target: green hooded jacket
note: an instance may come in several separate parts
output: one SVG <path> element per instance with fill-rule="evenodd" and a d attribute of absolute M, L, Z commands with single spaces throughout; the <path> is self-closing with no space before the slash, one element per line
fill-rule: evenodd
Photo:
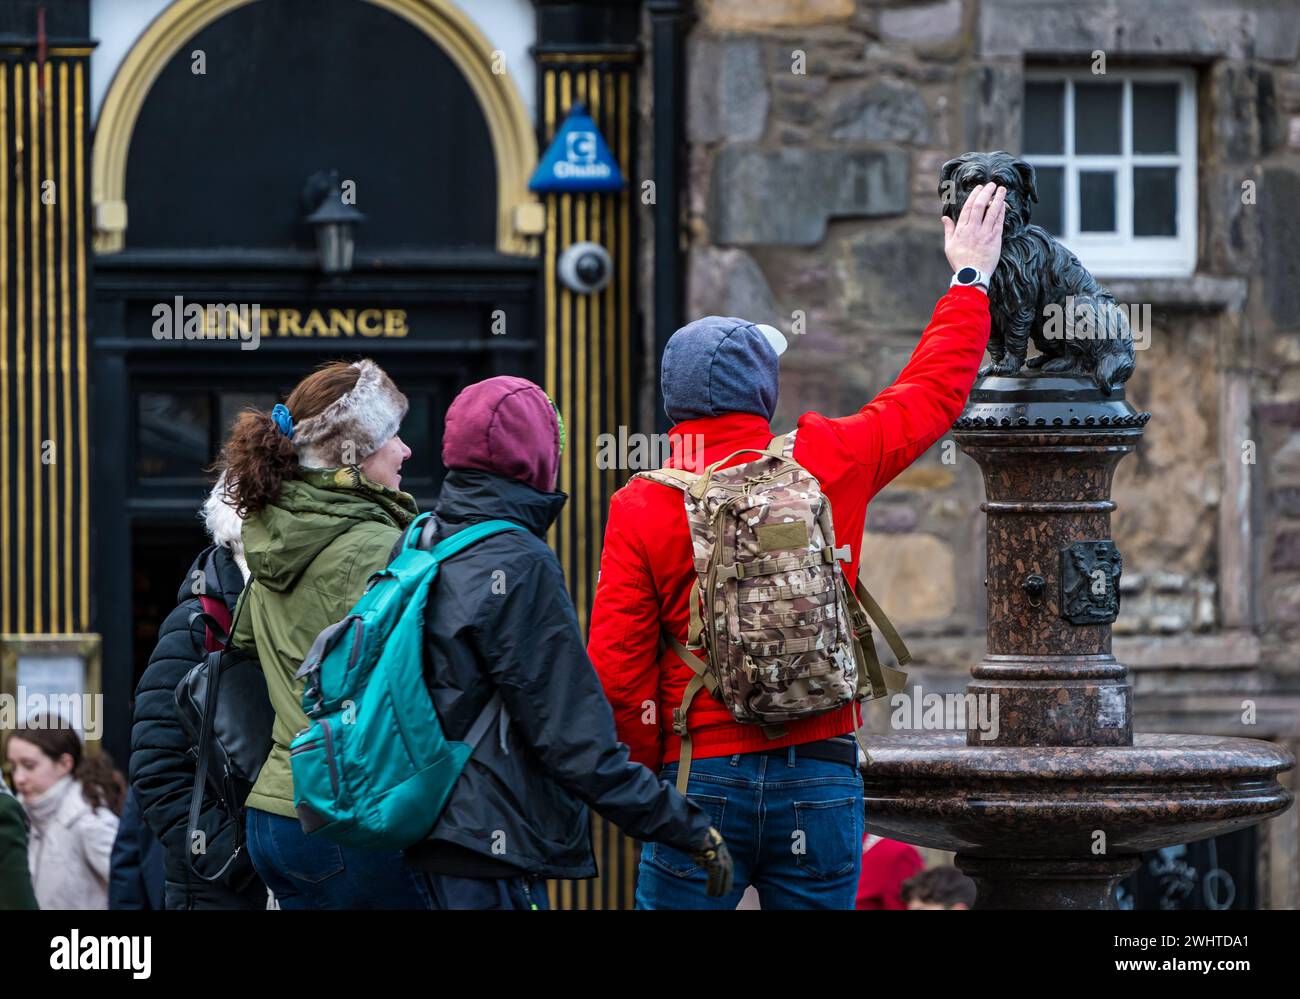
<path fill-rule="evenodd" d="M 305 471 L 284 484 L 278 501 L 245 518 L 242 529 L 244 551 L 252 579 L 235 610 L 233 643 L 258 655 L 276 716 L 273 732 L 274 746 L 248 798 L 247 806 L 283 816 L 296 818 L 288 746 L 295 735 L 309 724 L 301 704 L 304 681 L 293 678 L 318 633 L 347 614 L 360 597 L 371 574 L 384 566 L 403 528 L 410 524 L 417 512 L 412 496 L 369 480 L 355 467 Z"/>

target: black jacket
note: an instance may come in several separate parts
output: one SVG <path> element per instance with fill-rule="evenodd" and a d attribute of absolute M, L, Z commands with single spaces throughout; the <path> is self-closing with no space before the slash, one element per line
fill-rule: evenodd
<path fill-rule="evenodd" d="M 452 470 L 446 477 L 435 511 L 438 541 L 480 520 L 509 519 L 528 529 L 490 536 L 444 562 L 431 592 L 426 617 L 425 677 L 447 737 L 461 740 L 495 691 L 499 691 L 508 714 L 504 731 L 493 725 L 474 753 L 430 837 L 406 851 L 415 868 L 469 876 L 509 876 L 524 872 L 541 877 L 586 878 L 597 874 L 590 841 L 588 805 L 638 839 L 659 841 L 689 853 L 702 847 L 710 822 L 703 812 L 642 765 L 631 762 L 626 745 L 617 741 L 612 713 L 590 661 L 556 556 L 542 539 L 567 499 L 563 493 L 542 493 L 518 481 L 476 470 Z"/>
<path fill-rule="evenodd" d="M 221 880 L 207 884 L 191 874 L 188 865 L 186 828 L 195 775 L 195 759 L 188 753 L 192 742 L 179 722 L 174 691 L 186 673 L 204 657 L 204 628 L 200 622 L 188 623 L 191 614 L 202 609 L 193 587 L 201 572 L 205 594 L 221 599 L 232 612 L 245 582 L 229 550 L 213 545 L 198 556 L 178 591 L 178 604 L 160 627 L 159 639 L 137 689 L 131 743 L 130 782 L 146 822 L 165 847 L 166 908 L 265 908 L 266 893 L 244 848 Z M 236 820 L 221 809 L 215 797 L 206 794 L 196 828 L 204 834 L 204 849 L 194 857 L 194 866 L 204 875 L 213 876 L 233 853 L 236 845 Z"/>
<path fill-rule="evenodd" d="M 143 819 L 135 792 L 129 790 L 111 853 L 108 906 L 109 910 L 160 910 L 164 907 L 165 856 L 161 844 Z"/>

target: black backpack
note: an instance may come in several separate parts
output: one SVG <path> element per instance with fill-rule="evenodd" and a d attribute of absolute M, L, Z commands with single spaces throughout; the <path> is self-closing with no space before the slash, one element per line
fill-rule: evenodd
<path fill-rule="evenodd" d="M 244 848 L 245 802 L 273 745 L 272 730 L 275 716 L 260 663 L 255 656 L 229 645 L 234 629 L 223 603 L 203 597 L 204 609 L 190 615 L 190 626 L 201 620 L 218 647 L 188 671 L 176 689 L 175 696 L 180 722 L 192 741 L 190 753 L 196 760 L 196 776 L 187 823 L 187 860 L 191 873 L 206 883 L 221 880 Z M 205 876 L 194 868 L 194 844 L 205 784 L 235 823 L 236 848 L 214 876 Z"/>

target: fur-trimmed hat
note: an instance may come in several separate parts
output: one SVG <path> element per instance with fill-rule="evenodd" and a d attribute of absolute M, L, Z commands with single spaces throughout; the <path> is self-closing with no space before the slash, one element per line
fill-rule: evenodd
<path fill-rule="evenodd" d="M 354 445 L 351 464 L 358 464 L 375 452 L 396 435 L 408 409 L 408 401 L 382 369 L 371 360 L 362 360 L 350 365 L 360 372 L 354 387 L 319 413 L 294 424 L 292 438 L 297 450 L 300 466 L 308 468 L 333 468 L 344 464 L 344 447 L 350 441 Z"/>

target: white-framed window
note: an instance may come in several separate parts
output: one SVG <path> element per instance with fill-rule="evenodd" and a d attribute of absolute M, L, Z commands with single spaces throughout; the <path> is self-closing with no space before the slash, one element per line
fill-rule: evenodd
<path fill-rule="evenodd" d="M 1196 261 L 1196 130 L 1195 77 L 1190 69 L 1115 70 L 1096 75 L 1086 71 L 1026 71 L 1021 156 L 1035 167 L 1039 200 L 1030 220 L 1046 229 L 1077 254 L 1082 263 L 1099 276 L 1184 276 L 1193 273 Z"/>

